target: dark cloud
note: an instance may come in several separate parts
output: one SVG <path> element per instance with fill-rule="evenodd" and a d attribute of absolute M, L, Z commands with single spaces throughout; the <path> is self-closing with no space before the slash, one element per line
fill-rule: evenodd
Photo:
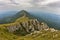
<path fill-rule="evenodd" d="M 59 2 L 51 3 L 45 6 L 54 7 L 60 7 L 60 0 Z"/>

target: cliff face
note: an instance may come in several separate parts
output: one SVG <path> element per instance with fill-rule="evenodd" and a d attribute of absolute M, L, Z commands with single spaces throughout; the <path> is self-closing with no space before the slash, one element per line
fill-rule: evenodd
<path fill-rule="evenodd" d="M 23 33 L 25 34 L 26 33 L 30 33 L 36 31 L 45 30 L 43 29 L 48 29 L 47 23 L 46 25 L 44 22 L 40 22 L 36 19 L 31 19 L 27 20 L 25 22 L 25 20 L 22 22 L 17 22 L 19 23 L 14 22 L 17 24 L 14 24 L 16 25 L 12 24 L 8 27 L 7 28 L 9 32 L 18 33 L 16 32 L 20 33 L 24 34 Z M 26 18 L 25 16 L 24 18 Z"/>

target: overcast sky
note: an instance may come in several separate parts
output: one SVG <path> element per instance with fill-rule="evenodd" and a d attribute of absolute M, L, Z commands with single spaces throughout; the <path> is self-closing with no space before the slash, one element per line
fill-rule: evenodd
<path fill-rule="evenodd" d="M 16 10 L 23 9 L 21 10 L 26 9 L 42 9 L 51 11 L 56 12 L 60 15 L 60 0 L 0 0 L 0 10 L 5 10 L 18 9 Z"/>

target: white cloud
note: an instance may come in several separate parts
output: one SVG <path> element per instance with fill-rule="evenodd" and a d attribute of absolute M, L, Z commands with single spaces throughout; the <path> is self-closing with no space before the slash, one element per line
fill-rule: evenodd
<path fill-rule="evenodd" d="M 42 7 L 51 3 L 54 3 L 60 1 L 60 0 L 0 0 L 0 6 L 4 5 L 2 6 L 7 5 L 13 6 L 11 5 L 16 6 L 29 7 L 34 7 L 38 6 L 38 7 L 42 6 Z"/>
<path fill-rule="evenodd" d="M 51 3 L 54 3 L 60 1 L 60 0 L 42 0 L 44 1 L 40 1 L 36 3 L 39 7 L 41 6 L 45 6 Z"/>
<path fill-rule="evenodd" d="M 8 4 L 12 2 L 8 0 L 7 0 L 0 0 L 0 3 L 3 3 Z"/>
<path fill-rule="evenodd" d="M 60 5 L 59 3 L 60 3 L 60 0 L 0 0 L 0 8 L 2 10 L 2 9 L 27 9 L 27 8 L 44 8 L 45 9 L 53 10 L 53 8 L 56 8 L 57 10 L 60 10 L 60 6 L 59 6 L 59 8 L 57 6 Z M 59 2 L 59 3 L 58 3 Z M 53 5 L 52 4 L 53 4 Z M 58 4 L 58 5 L 57 4 Z"/>
<path fill-rule="evenodd" d="M 9 6 L 10 5 L 11 6 L 15 6 L 26 7 L 32 7 L 33 6 L 30 2 L 33 0 L 0 0 L 0 6 Z M 3 4 L 4 5 L 2 5 L 2 4 Z"/>

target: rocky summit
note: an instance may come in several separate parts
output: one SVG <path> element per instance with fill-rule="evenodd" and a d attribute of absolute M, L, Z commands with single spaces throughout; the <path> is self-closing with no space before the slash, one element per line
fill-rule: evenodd
<path fill-rule="evenodd" d="M 23 16 L 19 19 L 17 19 L 15 23 L 11 24 L 7 27 L 8 31 L 11 32 L 18 33 L 16 32 L 24 34 L 26 33 L 28 33 L 26 34 L 31 33 L 35 31 L 39 31 L 41 30 L 48 29 L 49 28 L 47 24 L 43 22 L 40 22 L 36 19 L 30 19 L 24 15 L 25 16 Z M 23 20 L 21 20 L 22 18 Z M 24 19 L 24 18 L 25 18 L 26 19 Z M 27 21 L 27 19 L 28 19 L 28 20 Z"/>

